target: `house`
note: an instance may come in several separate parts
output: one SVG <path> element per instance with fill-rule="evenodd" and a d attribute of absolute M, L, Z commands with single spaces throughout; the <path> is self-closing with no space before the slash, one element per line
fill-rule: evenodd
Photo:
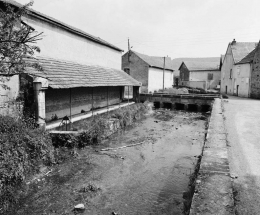
<path fill-rule="evenodd" d="M 123 71 L 121 69 L 121 58 L 123 50 L 111 44 L 100 38 L 89 34 L 81 30 L 68 25 L 34 10 L 30 10 L 30 14 L 21 20 L 37 32 L 43 32 L 44 38 L 37 43 L 41 50 L 40 54 L 36 56 L 36 59 L 25 59 L 29 62 L 37 62 L 42 66 L 42 71 L 35 70 L 31 68 L 26 68 L 26 74 L 21 77 L 21 87 L 27 90 L 30 98 L 33 90 L 34 99 L 29 99 L 25 101 L 25 105 L 30 110 L 35 109 L 37 122 L 44 127 L 47 122 L 47 127 L 51 120 L 61 121 L 65 116 L 69 116 L 71 121 L 75 121 L 75 117 L 79 114 L 98 108 L 106 107 L 110 105 L 118 104 L 123 100 L 125 86 L 132 86 L 135 100 L 141 84 Z M 4 0 L 15 7 L 21 7 L 20 3 L 10 0 Z"/>
<path fill-rule="evenodd" d="M 211 58 L 186 58 L 181 64 L 178 70 L 179 70 L 180 85 L 188 86 L 198 88 L 202 88 L 206 90 L 209 89 L 213 89 L 217 88 L 220 84 L 221 69 L 222 63 L 221 57 L 213 57 Z"/>
<path fill-rule="evenodd" d="M 251 98 L 260 99 L 260 42 L 259 42 L 255 50 L 253 62 L 253 65 L 251 65 L 252 70 L 251 74 L 251 78 L 250 83 L 251 84 L 250 89 L 250 96 Z"/>
<path fill-rule="evenodd" d="M 141 92 L 144 93 L 151 93 L 159 90 L 164 88 L 168 88 L 172 87 L 173 83 L 173 69 L 171 59 L 168 57 L 160 57 L 150 56 L 136 52 L 136 51 L 131 50 L 127 52 L 122 56 L 122 70 L 123 70 L 135 79 L 142 83 Z"/>
<path fill-rule="evenodd" d="M 252 78 L 251 77 L 252 63 L 255 53 L 254 49 L 256 48 L 257 44 L 256 42 L 238 42 L 234 39 L 231 43 L 228 44 L 227 50 L 224 58 L 223 65 L 221 71 L 221 93 L 231 95 L 235 95 L 243 97 L 250 97 L 250 91 Z"/>

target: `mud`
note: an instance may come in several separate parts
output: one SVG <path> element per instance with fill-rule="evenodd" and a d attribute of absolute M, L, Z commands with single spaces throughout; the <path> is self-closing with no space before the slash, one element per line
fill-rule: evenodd
<path fill-rule="evenodd" d="M 196 165 L 204 143 L 204 138 L 206 130 L 206 122 L 207 116 L 197 113 L 179 111 L 157 110 L 153 114 L 129 127 L 125 131 L 121 131 L 113 135 L 96 147 L 89 147 L 78 151 L 78 158 L 72 158 L 62 164 L 52 168 L 50 173 L 28 184 L 27 196 L 21 200 L 19 205 L 12 214 L 74 214 L 79 212 L 73 211 L 74 206 L 81 203 L 85 204 L 85 210 L 81 211 L 81 214 L 99 215 L 112 214 L 140 214 L 144 215 L 149 214 L 183 214 L 183 197 L 188 190 L 188 186 Z M 127 145 L 142 143 L 142 144 L 115 150 L 101 151 L 101 149 L 108 148 L 115 148 Z"/>

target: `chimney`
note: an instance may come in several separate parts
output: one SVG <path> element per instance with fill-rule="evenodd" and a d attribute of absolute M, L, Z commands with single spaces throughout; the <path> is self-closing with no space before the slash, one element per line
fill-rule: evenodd
<path fill-rule="evenodd" d="M 233 45 L 237 42 L 236 41 L 234 38 L 233 41 L 232 40 L 231 45 Z"/>

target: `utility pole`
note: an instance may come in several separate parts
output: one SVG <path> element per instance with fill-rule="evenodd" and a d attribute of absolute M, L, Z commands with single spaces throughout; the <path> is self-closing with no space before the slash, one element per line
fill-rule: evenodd
<path fill-rule="evenodd" d="M 164 84 L 165 70 L 165 57 L 163 57 L 164 61 L 163 70 L 163 92 L 164 90 Z"/>

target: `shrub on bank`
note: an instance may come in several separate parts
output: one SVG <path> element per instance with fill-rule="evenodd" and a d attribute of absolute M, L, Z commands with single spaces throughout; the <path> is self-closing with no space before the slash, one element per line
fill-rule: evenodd
<path fill-rule="evenodd" d="M 98 115 L 94 115 L 90 120 L 86 120 L 84 127 L 88 128 L 76 136 L 72 134 L 54 134 L 52 137 L 53 143 L 55 147 L 61 147 L 63 146 L 71 148 L 80 148 L 84 147 L 88 145 L 94 145 L 100 143 L 101 140 L 109 136 L 110 124 L 110 120 L 119 120 L 120 128 L 123 129 L 127 126 L 133 123 L 133 121 L 140 119 L 141 115 L 147 111 L 147 104 L 138 103 L 140 104 L 135 104 L 130 106 L 121 108 L 108 113 L 109 114 Z"/>
<path fill-rule="evenodd" d="M 10 205 L 18 200 L 19 196 L 18 188 L 22 186 L 26 177 L 27 176 L 32 173 L 37 172 L 40 165 L 50 165 L 55 162 L 55 151 L 48 133 L 44 132 L 36 127 L 33 120 L 29 119 L 17 119 L 7 116 L 0 116 L 0 206 L 1 210 L 0 213 L 7 210 Z"/>

